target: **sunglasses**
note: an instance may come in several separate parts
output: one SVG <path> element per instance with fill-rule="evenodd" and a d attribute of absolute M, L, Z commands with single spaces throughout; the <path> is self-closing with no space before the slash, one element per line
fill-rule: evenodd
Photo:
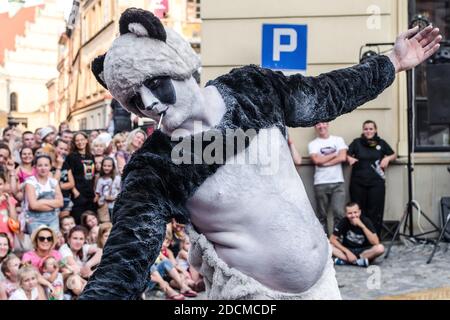
<path fill-rule="evenodd" d="M 51 242 L 53 241 L 53 237 L 52 236 L 48 237 L 39 236 L 38 239 L 41 243 L 42 242 L 46 241 Z"/>

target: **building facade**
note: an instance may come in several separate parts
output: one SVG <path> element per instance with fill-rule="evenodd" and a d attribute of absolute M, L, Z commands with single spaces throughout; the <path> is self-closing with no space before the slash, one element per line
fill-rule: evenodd
<path fill-rule="evenodd" d="M 226 1 L 202 0 L 202 84 L 241 65 L 252 64 L 261 65 L 262 25 L 266 23 L 277 24 L 304 24 L 308 25 L 307 66 L 306 75 L 314 75 L 359 63 L 361 46 L 368 43 L 392 43 L 399 33 L 406 30 L 411 19 L 420 13 L 440 28 L 445 40 L 449 38 L 450 1 L 406 0 L 341 0 L 337 1 L 321 0 L 314 1 L 296 0 L 271 1 L 267 0 L 230 0 Z M 370 102 L 351 113 L 340 117 L 331 123 L 330 132 L 343 137 L 348 144 L 362 133 L 362 122 L 369 119 L 377 122 L 380 136 L 391 145 L 400 157 L 387 169 L 385 220 L 398 221 L 404 212 L 408 199 L 408 177 L 406 168 L 408 152 L 407 81 L 406 72 L 398 75 L 394 83 L 375 100 Z M 449 123 L 434 126 L 423 117 L 428 113 L 419 110 L 420 105 L 416 104 L 413 115 L 414 148 L 413 199 L 419 203 L 421 209 L 436 223 L 440 223 L 440 199 L 450 194 L 450 175 L 447 171 L 447 166 L 450 162 L 450 151 L 448 137 Z M 316 136 L 313 128 L 290 128 L 290 135 L 304 158 L 303 165 L 298 168 L 310 198 L 314 206 L 313 179 L 314 167 L 308 157 L 307 144 Z M 414 211 L 413 222 L 415 232 L 430 231 L 433 227 Z M 423 135 L 440 148 L 431 149 L 420 148 Z M 418 95 L 426 84 L 419 79 L 425 75 L 418 68 L 416 83 Z M 380 46 L 371 49 L 381 53 L 393 46 Z M 347 185 L 350 177 L 350 167 L 344 166 Z"/>
<path fill-rule="evenodd" d="M 136 7 L 150 10 L 160 17 L 165 25 L 171 26 L 190 40 L 194 48 L 199 50 L 200 24 L 199 11 L 196 10 L 200 0 L 82 0 L 75 7 L 69 20 L 68 31 L 61 35 L 58 65 L 59 76 L 57 85 L 59 110 L 56 117 L 58 122 L 68 120 L 73 130 L 107 128 L 110 116 L 110 105 L 112 97 L 97 81 L 90 70 L 91 63 L 94 58 L 106 52 L 118 34 L 118 24 L 121 13 L 129 7 Z"/>
<path fill-rule="evenodd" d="M 58 48 L 57 43 L 59 35 L 64 28 L 64 20 L 63 13 L 59 8 L 54 0 L 44 0 L 40 6 L 22 7 L 20 3 L 11 2 L 11 11 L 0 14 L 0 30 L 5 30 L 9 32 L 2 32 L 0 44 L 0 110 L 7 115 L 9 124 L 21 125 L 29 129 L 33 130 L 47 123 L 48 107 L 47 82 L 57 76 L 56 65 Z M 44 124 L 42 119 L 46 120 Z"/>

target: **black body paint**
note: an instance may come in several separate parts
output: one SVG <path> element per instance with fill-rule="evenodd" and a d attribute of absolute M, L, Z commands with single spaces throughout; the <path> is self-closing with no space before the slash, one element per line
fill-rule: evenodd
<path fill-rule="evenodd" d="M 162 104 L 172 105 L 176 103 L 176 93 L 171 78 L 167 76 L 162 76 L 156 77 L 147 80 L 143 83 Z"/>

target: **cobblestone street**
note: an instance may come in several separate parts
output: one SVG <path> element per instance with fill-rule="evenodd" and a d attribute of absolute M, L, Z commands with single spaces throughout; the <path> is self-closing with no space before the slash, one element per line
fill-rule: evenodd
<path fill-rule="evenodd" d="M 341 293 L 343 299 L 349 300 L 360 299 L 366 300 L 377 299 L 381 297 L 402 294 L 429 289 L 446 287 L 450 287 L 450 251 L 445 252 L 447 244 L 443 242 L 430 264 L 425 264 L 432 251 L 433 246 L 430 244 L 419 244 L 413 245 L 407 241 L 404 245 L 397 245 L 393 247 L 388 259 L 380 258 L 370 268 L 365 268 L 350 266 L 335 266 Z M 386 250 L 389 243 L 385 243 Z"/>
<path fill-rule="evenodd" d="M 394 245 L 388 259 L 380 258 L 369 268 L 365 268 L 350 266 L 335 266 L 337 278 L 343 300 L 369 300 L 378 299 L 382 297 L 402 294 L 435 288 L 450 287 L 450 251 L 445 251 L 448 244 L 442 243 L 430 264 L 425 264 L 432 250 L 432 244 L 421 244 L 413 245 L 408 242 L 403 245 Z M 155 299 L 159 300 L 165 298 L 163 293 L 159 291 L 153 291 L 148 293 L 146 299 Z M 206 295 L 204 291 L 196 298 L 187 298 L 187 300 L 199 300 L 206 299 Z M 385 243 L 386 248 L 390 243 Z"/>

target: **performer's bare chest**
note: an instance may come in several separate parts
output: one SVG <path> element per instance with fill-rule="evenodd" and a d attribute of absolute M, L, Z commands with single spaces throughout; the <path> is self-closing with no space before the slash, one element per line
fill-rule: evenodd
<path fill-rule="evenodd" d="M 261 130 L 246 149 L 232 157 L 201 185 L 187 203 L 193 225 L 213 243 L 219 256 L 229 265 L 234 267 L 273 289 L 288 292 L 301 292 L 307 289 L 320 277 L 328 255 L 328 243 L 324 232 L 314 213 L 301 180 L 296 170 L 287 144 L 279 129 L 275 128 Z"/>

